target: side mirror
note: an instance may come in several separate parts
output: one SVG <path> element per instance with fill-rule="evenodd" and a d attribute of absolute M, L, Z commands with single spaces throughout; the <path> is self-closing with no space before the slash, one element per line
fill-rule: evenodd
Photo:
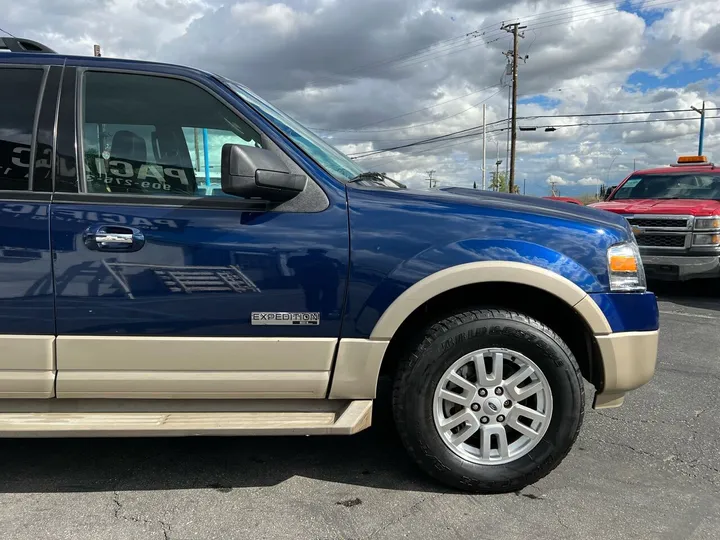
<path fill-rule="evenodd" d="M 282 202 L 292 199 L 305 189 L 307 179 L 304 175 L 291 173 L 281 159 L 269 150 L 235 144 L 226 144 L 222 147 L 221 170 L 221 179 L 222 191 L 227 194 L 250 198 L 258 198 L 273 202 Z"/>
<path fill-rule="evenodd" d="M 603 195 L 603 200 L 607 200 L 611 194 L 615 189 L 618 186 L 609 186 L 605 191 Z"/>

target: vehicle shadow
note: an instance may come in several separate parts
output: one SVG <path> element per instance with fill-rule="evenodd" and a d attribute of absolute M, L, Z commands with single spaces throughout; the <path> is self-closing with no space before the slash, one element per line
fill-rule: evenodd
<path fill-rule="evenodd" d="M 224 492 L 237 488 L 273 486 L 296 476 L 300 476 L 337 483 L 405 491 L 442 492 L 449 491 L 422 473 L 405 453 L 393 424 L 387 392 L 383 391 L 376 403 L 372 428 L 351 437 L 240 437 L 69 439 L 4 439 L 0 445 L 0 493 L 78 492 L 195 489 L 212 489 Z"/>
<path fill-rule="evenodd" d="M 720 279 L 703 279 L 684 282 L 674 282 L 652 281 L 648 283 L 648 289 L 652 292 L 656 294 L 659 300 L 665 300 L 686 307 L 720 311 Z"/>

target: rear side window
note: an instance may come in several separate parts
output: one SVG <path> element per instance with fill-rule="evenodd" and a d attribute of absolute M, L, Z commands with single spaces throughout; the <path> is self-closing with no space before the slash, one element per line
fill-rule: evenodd
<path fill-rule="evenodd" d="M 29 190 L 29 181 L 30 161 L 35 113 L 43 76 L 43 70 L 28 68 L 12 68 L 0 67 L 0 127 L 0 190 Z"/>
<path fill-rule="evenodd" d="M 86 191 L 92 193 L 180 196 L 227 196 L 220 190 L 220 170 L 222 145 L 230 143 L 261 147 L 261 135 L 210 93 L 190 82 L 166 77 L 103 72 L 87 72 L 84 77 L 83 104 L 83 156 Z"/>

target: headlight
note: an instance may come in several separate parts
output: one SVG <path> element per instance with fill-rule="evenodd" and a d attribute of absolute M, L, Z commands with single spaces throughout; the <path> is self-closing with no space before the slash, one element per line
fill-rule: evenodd
<path fill-rule="evenodd" d="M 720 217 L 711 217 L 707 218 L 696 218 L 695 221 L 694 228 L 697 230 L 701 230 L 720 229 Z"/>
<path fill-rule="evenodd" d="M 637 244 L 633 242 L 628 242 L 610 247 L 607 252 L 610 288 L 613 292 L 638 292 L 646 290 L 646 281 L 645 274 Z"/>
<path fill-rule="evenodd" d="M 693 246 L 717 247 L 720 243 L 720 234 L 693 234 Z"/>

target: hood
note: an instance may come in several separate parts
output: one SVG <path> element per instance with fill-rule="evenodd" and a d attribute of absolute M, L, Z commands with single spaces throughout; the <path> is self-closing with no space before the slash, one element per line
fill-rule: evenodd
<path fill-rule="evenodd" d="M 720 201 L 713 200 L 693 199 L 634 199 L 630 200 L 605 201 L 591 205 L 595 208 L 620 214 L 658 214 L 681 215 L 707 216 L 720 214 Z"/>
<path fill-rule="evenodd" d="M 573 221 L 578 221 L 604 227 L 611 227 L 625 231 L 629 231 L 629 224 L 625 219 L 618 215 L 589 207 L 573 204 L 567 202 L 536 197 L 511 194 L 465 188 L 453 188 L 445 188 L 433 193 L 445 193 L 454 195 L 474 204 L 481 204 L 507 210 L 542 215 L 557 218 L 563 218 Z"/>

